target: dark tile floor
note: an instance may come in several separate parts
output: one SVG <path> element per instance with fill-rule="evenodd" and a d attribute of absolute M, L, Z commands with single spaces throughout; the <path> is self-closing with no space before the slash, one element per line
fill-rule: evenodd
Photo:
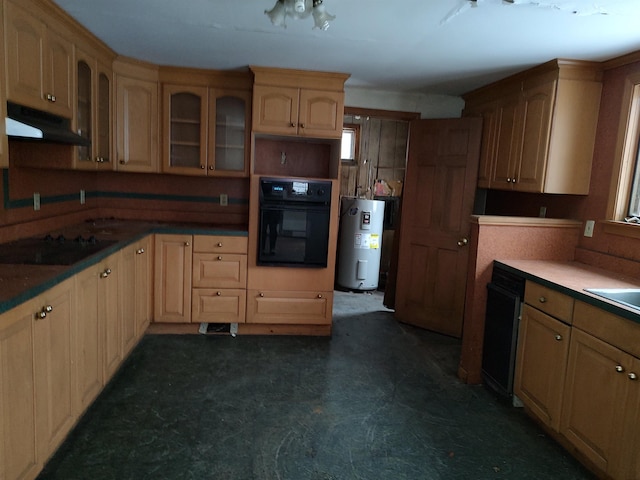
<path fill-rule="evenodd" d="M 336 292 L 334 333 L 331 338 L 227 336 L 146 336 L 41 474 L 39 480 L 168 479 L 259 479 L 263 480 L 400 479 L 586 479 L 593 478 L 519 410 L 504 404 L 482 387 L 463 385 L 455 376 L 460 350 L 459 341 L 396 323 L 391 313 L 382 307 L 381 293 L 361 294 Z"/>

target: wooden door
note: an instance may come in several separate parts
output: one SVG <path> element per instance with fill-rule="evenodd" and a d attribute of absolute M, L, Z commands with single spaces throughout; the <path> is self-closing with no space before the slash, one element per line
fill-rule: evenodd
<path fill-rule="evenodd" d="M 569 357 L 561 426 L 561 432 L 570 442 L 579 451 L 603 472 L 611 473 L 624 446 L 622 433 L 625 425 L 625 403 L 629 389 L 632 385 L 627 376 L 631 369 L 631 356 L 618 349 L 574 327 L 572 334 L 570 355 Z"/>
<path fill-rule="evenodd" d="M 45 312 L 42 316 L 38 315 L 34 329 L 36 386 L 36 428 L 38 440 L 38 448 L 42 459 L 48 458 L 53 451 L 60 445 L 75 422 L 77 415 L 75 408 L 76 402 L 76 379 L 73 368 L 74 351 L 73 330 L 73 323 L 75 304 L 73 289 L 73 281 L 69 280 L 55 287 L 39 297 L 40 302 L 35 312 Z"/>
<path fill-rule="evenodd" d="M 556 431 L 559 431 L 563 389 L 571 330 L 569 326 L 530 306 L 525 304 L 520 323 L 514 387 L 514 392 L 537 418 Z"/>
<path fill-rule="evenodd" d="M 41 463 L 36 446 L 35 404 L 36 396 L 35 390 L 36 386 L 34 367 L 34 319 L 35 307 L 33 302 L 29 302 L 0 315 L 0 479 L 34 479 L 41 467 Z"/>
<path fill-rule="evenodd" d="M 156 235 L 155 239 L 154 308 L 154 322 L 190 323 L 191 319 L 192 255 L 192 237 L 188 235 L 166 235 Z"/>
<path fill-rule="evenodd" d="M 118 163 L 116 168 L 120 171 L 143 172 L 155 172 L 159 171 L 158 146 L 158 98 L 157 83 L 149 81 L 118 76 L 116 82 L 116 124 L 117 128 L 116 137 Z"/>
<path fill-rule="evenodd" d="M 342 126 L 344 110 L 344 94 L 341 92 L 335 92 L 301 89 L 300 94 L 299 117 L 299 125 L 298 134 L 302 136 L 321 138 L 341 138 L 342 134 Z"/>
<path fill-rule="evenodd" d="M 482 125 L 480 117 L 442 120 L 415 120 L 410 124 L 408 161 L 403 198 L 395 307 L 397 320 L 457 337 L 461 335 L 464 307 L 470 225 L 469 217 L 472 213 L 476 184 Z"/>
<path fill-rule="evenodd" d="M 103 356 L 102 341 L 103 337 L 98 309 L 98 286 L 99 278 L 97 266 L 93 266 L 76 275 L 77 311 L 76 334 L 77 376 L 77 401 L 79 411 L 84 411 L 98 395 L 104 385 L 103 374 Z"/>

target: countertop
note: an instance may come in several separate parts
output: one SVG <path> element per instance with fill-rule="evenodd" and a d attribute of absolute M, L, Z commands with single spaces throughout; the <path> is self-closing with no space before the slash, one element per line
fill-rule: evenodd
<path fill-rule="evenodd" d="M 87 237 L 93 235 L 99 240 L 116 240 L 116 243 L 77 263 L 67 266 L 0 264 L 0 314 L 44 292 L 64 280 L 97 263 L 126 246 L 148 235 L 157 233 L 168 234 L 215 235 L 234 236 L 248 236 L 247 230 L 234 225 L 208 225 L 188 223 L 143 222 L 113 219 L 97 219 L 66 227 L 47 233 L 55 237 L 62 234 L 67 238 L 74 238 L 80 235 Z"/>
<path fill-rule="evenodd" d="M 573 298 L 579 300 L 630 320 L 640 323 L 640 310 L 609 300 L 586 291 L 585 288 L 635 288 L 640 289 L 640 279 L 624 275 L 578 262 L 572 261 L 565 262 L 537 260 L 507 260 L 495 259 L 496 262 L 521 275 L 526 278 L 568 295 Z"/>

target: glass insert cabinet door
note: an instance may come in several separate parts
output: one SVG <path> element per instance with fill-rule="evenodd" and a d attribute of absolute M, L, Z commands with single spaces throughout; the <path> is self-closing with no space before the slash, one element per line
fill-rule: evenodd
<path fill-rule="evenodd" d="M 77 64 L 77 94 L 76 117 L 76 126 L 78 134 L 92 143 L 93 137 L 92 126 L 92 114 L 93 74 L 92 69 L 86 61 L 80 60 Z M 92 144 L 85 146 L 78 146 L 76 154 L 78 163 L 89 164 L 92 168 Z"/>
<path fill-rule="evenodd" d="M 241 92 L 233 93 L 220 92 L 215 98 L 215 118 L 214 147 L 215 171 L 230 173 L 244 174 L 247 163 L 248 131 L 247 127 L 249 114 L 248 110 L 251 104 L 248 93 Z"/>

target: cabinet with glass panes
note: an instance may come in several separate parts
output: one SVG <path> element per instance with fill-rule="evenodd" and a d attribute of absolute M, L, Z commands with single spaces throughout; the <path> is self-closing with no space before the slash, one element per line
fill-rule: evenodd
<path fill-rule="evenodd" d="M 250 111 L 250 91 L 235 91 L 204 87 L 164 84 L 163 89 L 164 114 L 163 131 L 163 172 L 190 175 L 229 176 L 246 176 L 247 166 L 249 132 L 247 128 Z"/>

